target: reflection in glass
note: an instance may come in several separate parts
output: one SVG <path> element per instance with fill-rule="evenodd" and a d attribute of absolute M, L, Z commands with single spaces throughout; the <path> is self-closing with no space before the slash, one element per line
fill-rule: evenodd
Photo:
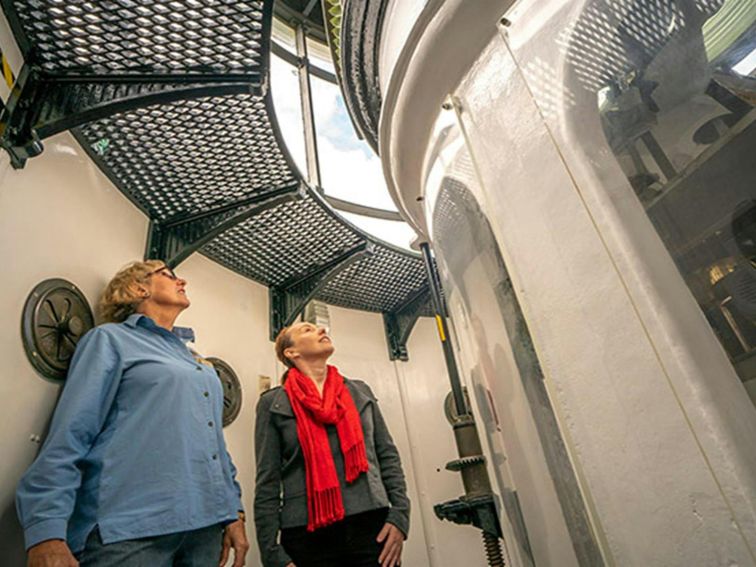
<path fill-rule="evenodd" d="M 751 0 L 703 0 L 680 2 L 669 0 L 637 0 L 618 7 L 602 7 L 605 18 L 616 23 L 614 52 L 607 59 L 603 80 L 597 91 L 597 103 L 605 136 L 627 178 L 752 397 L 756 402 L 756 127 L 754 123 L 756 96 L 756 3 Z"/>
<path fill-rule="evenodd" d="M 338 86 L 315 77 L 311 76 L 322 185 L 327 194 L 338 198 L 368 206 L 395 211 L 396 209 L 386 187 L 380 160 L 366 143 L 358 139 L 346 109 Z"/>
<path fill-rule="evenodd" d="M 449 304 L 469 322 L 468 332 L 478 350 L 468 360 L 476 360 L 476 366 L 470 369 L 474 394 L 481 409 L 483 430 L 491 447 L 498 447 L 502 429 L 512 442 L 508 451 L 494 450 L 494 455 L 507 455 L 513 467 L 535 462 L 524 455 L 543 454 L 548 477 L 552 480 L 578 564 L 599 566 L 603 563 L 582 497 L 544 381 L 542 369 L 533 345 L 531 334 L 488 219 L 467 185 L 451 177 L 444 177 L 433 211 L 433 240 L 440 273 Z M 513 530 L 520 557 L 528 566 L 535 563 L 526 525 L 531 508 L 522 516 L 517 491 L 507 489 L 505 469 L 506 461 L 494 462 L 503 505 Z M 523 424 L 516 423 L 511 405 L 514 399 L 512 380 L 519 380 L 538 436 L 537 441 L 525 436 L 512 436 Z M 514 375 L 510 372 L 509 351 L 518 369 Z M 498 411 L 493 400 L 503 404 Z M 513 468 L 514 481 L 519 480 Z"/>

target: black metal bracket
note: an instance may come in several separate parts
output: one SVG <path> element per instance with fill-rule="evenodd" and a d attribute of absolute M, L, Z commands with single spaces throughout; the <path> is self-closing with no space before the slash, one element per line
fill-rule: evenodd
<path fill-rule="evenodd" d="M 43 152 L 42 140 L 60 132 L 120 113 L 147 106 L 203 97 L 250 93 L 259 94 L 265 90 L 264 82 L 259 72 L 218 74 L 199 72 L 183 72 L 174 74 L 156 73 L 122 73 L 115 74 L 79 73 L 49 73 L 34 65 L 25 64 L 18 76 L 0 121 L 0 144 L 9 153 L 14 169 L 23 168 L 27 160 Z"/>
<path fill-rule="evenodd" d="M 410 335 L 418 319 L 427 308 L 430 300 L 430 290 L 428 286 L 424 286 L 413 294 L 394 311 L 383 314 L 384 325 L 390 360 L 398 360 L 405 361 L 409 360 L 407 345 Z"/>
<path fill-rule="evenodd" d="M 281 329 L 291 324 L 304 309 L 308 302 L 337 274 L 360 259 L 374 254 L 375 245 L 371 241 L 364 240 L 351 248 L 344 251 L 329 261 L 321 265 L 315 266 L 305 273 L 293 276 L 280 285 L 269 287 L 270 305 L 270 339 L 274 340 Z"/>
<path fill-rule="evenodd" d="M 465 496 L 439 504 L 434 505 L 434 511 L 439 520 L 447 520 L 457 524 L 464 524 L 471 525 L 498 538 L 502 537 L 501 529 L 493 495 L 489 494 L 469 498 Z"/>
<path fill-rule="evenodd" d="M 306 190 L 302 184 L 297 183 L 285 187 L 256 194 L 242 200 L 223 205 L 213 209 L 160 222 L 151 221 L 145 254 L 145 258 L 162 259 L 169 267 L 175 267 L 196 251 L 223 232 L 260 213 L 284 203 L 304 198 Z"/>

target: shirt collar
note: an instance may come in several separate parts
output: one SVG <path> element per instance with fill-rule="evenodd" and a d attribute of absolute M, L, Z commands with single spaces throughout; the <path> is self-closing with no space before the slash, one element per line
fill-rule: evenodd
<path fill-rule="evenodd" d="M 125 325 L 135 329 L 138 326 L 150 329 L 155 329 L 159 328 L 152 318 L 139 313 L 134 313 L 127 318 L 124 322 Z M 195 334 L 193 328 L 188 327 L 173 326 L 172 333 L 184 343 L 191 342 L 195 342 Z"/>

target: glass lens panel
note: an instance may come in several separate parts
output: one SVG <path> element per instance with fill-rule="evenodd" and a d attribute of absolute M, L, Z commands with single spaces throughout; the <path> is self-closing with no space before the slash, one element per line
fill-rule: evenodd
<path fill-rule="evenodd" d="M 756 130 L 754 106 L 756 102 L 756 3 L 751 0 L 703 0 L 676 2 L 669 0 L 637 0 L 622 3 L 622 9 L 607 9 L 616 25 L 617 48 L 626 64 L 599 88 L 596 98 L 603 129 L 611 149 L 744 383 L 754 398 L 756 385 Z"/>

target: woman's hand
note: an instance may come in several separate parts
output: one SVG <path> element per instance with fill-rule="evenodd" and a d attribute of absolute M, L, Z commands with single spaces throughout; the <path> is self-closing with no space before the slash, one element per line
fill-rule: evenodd
<path fill-rule="evenodd" d="M 48 540 L 31 547 L 28 551 L 28 567 L 77 567 L 80 565 L 71 552 L 65 541 L 59 540 Z"/>
<path fill-rule="evenodd" d="M 240 519 L 226 526 L 224 534 L 222 553 L 219 566 L 224 567 L 229 557 L 230 550 L 233 546 L 234 552 L 234 560 L 233 567 L 241 567 L 245 565 L 245 560 L 246 554 L 250 546 L 247 540 L 244 521 Z"/>
<path fill-rule="evenodd" d="M 402 548 L 403 547 L 404 535 L 401 530 L 392 524 L 386 523 L 377 537 L 377 541 L 384 543 L 383 549 L 379 557 L 379 562 L 382 567 L 394 567 L 400 564 Z"/>

